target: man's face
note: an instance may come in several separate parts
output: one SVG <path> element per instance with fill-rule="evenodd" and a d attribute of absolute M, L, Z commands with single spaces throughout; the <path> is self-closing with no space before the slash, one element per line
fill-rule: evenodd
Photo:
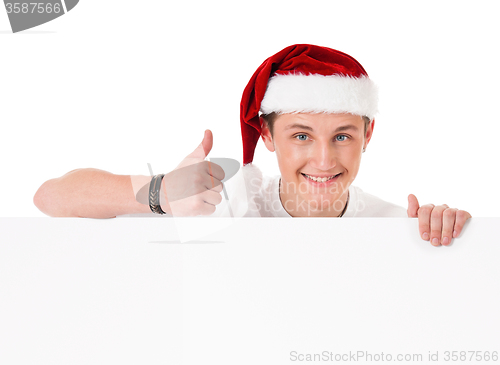
<path fill-rule="evenodd" d="M 348 188 L 358 173 L 363 148 L 369 143 L 373 130 L 373 121 L 370 125 L 365 136 L 364 129 L 364 121 L 362 117 L 349 114 L 300 114 L 284 114 L 277 117 L 274 123 L 272 138 L 268 128 L 264 126 L 262 132 L 262 137 L 268 150 L 276 153 L 281 174 L 280 198 L 285 209 L 293 216 L 335 216 L 340 214 L 347 198 Z"/>

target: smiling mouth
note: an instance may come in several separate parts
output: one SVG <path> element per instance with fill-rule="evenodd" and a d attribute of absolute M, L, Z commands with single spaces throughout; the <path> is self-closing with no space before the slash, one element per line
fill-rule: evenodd
<path fill-rule="evenodd" d="M 327 177 L 315 177 L 302 173 L 301 174 L 306 178 L 315 182 L 321 182 L 319 183 L 326 182 L 339 176 L 341 173 Z"/>

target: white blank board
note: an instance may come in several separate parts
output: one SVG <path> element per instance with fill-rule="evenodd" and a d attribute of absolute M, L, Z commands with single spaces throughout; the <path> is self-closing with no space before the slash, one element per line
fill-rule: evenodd
<path fill-rule="evenodd" d="M 105 220 L 62 218 L 1 218 L 0 271 L 0 362 L 7 364 L 103 364 L 118 363 L 151 364 L 284 364 L 307 363 L 307 356 L 323 356 L 321 363 L 336 363 L 324 359 L 356 353 L 358 363 L 381 363 L 380 355 L 397 362 L 397 356 L 421 356 L 419 363 L 429 363 L 429 353 L 442 364 L 446 357 L 466 352 L 467 363 L 498 363 L 490 358 L 500 347 L 499 245 L 495 234 L 500 218 L 473 218 L 450 247 L 434 247 L 419 238 L 416 219 L 393 218 L 299 219 L 262 218 L 236 219 L 186 218 L 182 225 L 170 218 L 129 218 Z M 191 225 L 201 238 L 180 244 L 178 229 Z M 479 351 L 489 354 L 490 360 L 474 360 Z"/>

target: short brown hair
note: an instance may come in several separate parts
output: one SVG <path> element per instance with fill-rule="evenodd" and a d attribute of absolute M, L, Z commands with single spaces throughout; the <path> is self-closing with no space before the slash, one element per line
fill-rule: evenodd
<path fill-rule="evenodd" d="M 276 119 L 280 114 L 279 113 L 271 112 L 273 113 L 265 114 L 261 114 L 261 116 L 260 116 L 266 124 L 270 131 L 272 137 L 274 137 L 273 132 L 274 123 Z M 363 119 L 365 123 L 364 124 L 364 130 L 365 136 L 371 120 L 370 118 L 366 116 L 362 116 Z"/>

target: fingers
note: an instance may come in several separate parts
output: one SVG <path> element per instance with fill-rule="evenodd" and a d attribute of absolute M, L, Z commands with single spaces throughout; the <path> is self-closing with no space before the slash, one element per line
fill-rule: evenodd
<path fill-rule="evenodd" d="M 430 241 L 433 246 L 437 246 L 441 245 L 441 241 L 443 225 L 443 213 L 448 207 L 444 205 L 434 207 L 432 211 L 430 219 Z"/>
<path fill-rule="evenodd" d="M 204 161 L 203 163 L 205 170 L 203 174 L 204 178 L 203 180 L 203 184 L 206 189 L 217 191 L 219 192 L 222 191 L 222 184 L 221 180 L 224 178 L 225 174 L 223 170 L 218 164 L 212 163 L 208 161 Z"/>
<path fill-rule="evenodd" d="M 219 180 L 210 175 L 205 175 L 202 186 L 207 190 L 209 190 L 217 192 L 221 192 L 223 189 L 222 182 Z"/>
<path fill-rule="evenodd" d="M 211 187 L 207 189 L 213 191 L 214 191 L 219 193 L 223 191 L 223 183 L 217 180 L 214 180 L 214 187 Z"/>
<path fill-rule="evenodd" d="M 193 208 L 190 215 L 209 215 L 213 214 L 216 210 L 216 206 L 222 202 L 222 197 L 220 193 L 210 190 L 208 190 L 195 197 L 197 199 L 194 204 Z"/>
<path fill-rule="evenodd" d="M 407 211 L 408 217 L 413 218 L 419 217 L 418 216 L 419 203 L 415 195 L 411 194 L 408 197 L 408 207 Z"/>
<path fill-rule="evenodd" d="M 179 200 L 170 203 L 171 210 L 173 217 L 190 216 L 209 215 L 213 214 L 216 210 L 216 206 L 222 202 L 222 195 L 218 192 L 211 190 L 206 190 L 198 194 Z"/>
<path fill-rule="evenodd" d="M 201 194 L 201 196 L 205 203 L 214 206 L 220 204 L 222 201 L 222 196 L 220 193 L 210 190 L 207 191 Z"/>
<path fill-rule="evenodd" d="M 220 181 L 222 181 L 224 179 L 225 175 L 225 173 L 221 166 L 212 162 L 207 161 L 203 162 L 203 163 L 207 165 L 208 173 L 215 178 Z"/>
<path fill-rule="evenodd" d="M 418 209 L 418 215 L 419 229 L 420 235 L 423 240 L 429 241 L 430 239 L 430 234 L 431 228 L 430 224 L 431 214 L 435 206 L 433 204 L 429 204 L 423 206 Z"/>
<path fill-rule="evenodd" d="M 450 245 L 452 241 L 452 239 L 458 237 L 465 223 L 471 216 L 468 212 L 449 207 L 446 204 L 437 206 L 431 204 L 422 206 L 418 210 L 419 229 L 422 239 L 429 241 L 433 246 Z"/>
<path fill-rule="evenodd" d="M 216 210 L 216 206 L 222 202 L 222 196 L 220 193 L 210 190 L 208 190 L 195 197 L 196 201 L 194 204 L 194 209 L 191 210 L 191 216 L 202 215 L 209 215 L 213 214 Z"/>
<path fill-rule="evenodd" d="M 460 234 L 462 230 L 464 225 L 469 218 L 471 218 L 471 216 L 468 212 L 461 210 L 457 210 L 456 214 L 456 218 L 453 235 L 453 238 L 457 238 Z"/>
<path fill-rule="evenodd" d="M 190 216 L 209 215 L 214 213 L 216 209 L 216 205 L 205 202 L 203 198 L 202 200 L 201 195 L 196 197 L 198 199 L 190 199 L 190 201 L 180 201 L 176 204 L 172 204 L 173 206 L 172 212 L 173 216 Z M 178 206 L 178 204 L 182 204 L 182 206 Z"/>
<path fill-rule="evenodd" d="M 451 242 L 454 229 L 457 209 L 453 208 L 448 208 L 444 210 L 443 215 L 443 224 L 441 240 L 441 244 L 444 245 L 449 245 Z"/>

